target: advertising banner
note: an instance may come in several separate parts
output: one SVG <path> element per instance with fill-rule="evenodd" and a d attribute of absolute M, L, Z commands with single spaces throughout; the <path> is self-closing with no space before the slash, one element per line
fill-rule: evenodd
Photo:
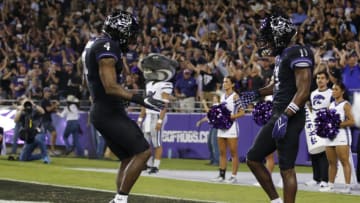
<path fill-rule="evenodd" d="M 180 113 L 168 113 L 166 121 L 164 125 L 162 137 L 163 145 L 163 157 L 172 158 L 209 159 L 209 152 L 207 144 L 207 140 L 209 132 L 209 126 L 206 122 L 197 128 L 195 123 L 206 115 L 202 113 L 192 113 L 188 114 Z M 238 146 L 239 158 L 242 163 L 246 160 L 246 153 L 251 146 L 260 126 L 256 125 L 251 115 L 246 115 L 236 120 L 239 124 L 239 142 Z M 82 133 L 80 140 L 84 149 L 87 150 L 90 157 L 95 154 L 94 146 L 89 124 L 88 123 L 88 112 L 82 112 L 80 118 L 80 122 Z M 15 125 L 13 119 L 15 114 L 14 110 L 1 109 L 0 112 L 0 126 L 4 128 L 5 136 L 5 140 L 8 144 L 13 142 L 13 130 Z M 306 137 L 304 131 L 303 131 L 300 137 L 298 156 L 296 162 L 297 165 L 310 165 L 308 150 L 306 144 Z M 52 118 L 58 135 L 56 145 L 61 146 L 65 145 L 62 137 L 66 122 L 65 119 L 54 114 Z M 130 112 L 129 115 L 133 120 L 137 120 L 138 114 Z M 18 140 L 18 143 L 22 144 L 21 140 Z"/>

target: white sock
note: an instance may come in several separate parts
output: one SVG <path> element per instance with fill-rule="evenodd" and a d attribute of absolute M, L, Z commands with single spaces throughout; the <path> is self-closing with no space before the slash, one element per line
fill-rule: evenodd
<path fill-rule="evenodd" d="M 345 189 L 351 188 L 350 184 L 345 184 Z"/>
<path fill-rule="evenodd" d="M 115 203 L 127 203 L 128 195 L 124 195 L 116 194 L 114 200 Z"/>
<path fill-rule="evenodd" d="M 329 182 L 328 185 L 330 188 L 334 188 L 334 183 Z"/>
<path fill-rule="evenodd" d="M 279 197 L 279 198 L 272 200 L 271 199 L 271 203 L 283 203 L 282 199 Z"/>
<path fill-rule="evenodd" d="M 237 176 L 237 174 L 233 174 L 230 176 L 236 178 Z"/>
<path fill-rule="evenodd" d="M 153 157 L 152 156 L 148 159 L 147 164 L 147 166 L 153 166 Z"/>
<path fill-rule="evenodd" d="M 158 159 L 154 159 L 154 163 L 153 166 L 157 168 L 159 168 L 160 164 L 160 160 Z"/>

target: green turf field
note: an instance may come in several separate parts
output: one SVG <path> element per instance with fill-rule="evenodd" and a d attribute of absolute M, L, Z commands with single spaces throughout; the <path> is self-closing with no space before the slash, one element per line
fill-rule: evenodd
<path fill-rule="evenodd" d="M 116 174 L 100 172 L 76 171 L 69 168 L 81 168 L 85 167 L 113 169 L 117 168 L 119 163 L 116 161 L 98 160 L 94 160 L 74 158 L 52 158 L 52 164 L 46 165 L 39 161 L 27 162 L 9 161 L 4 157 L 0 157 L 0 179 L 7 179 L 29 181 L 59 185 L 82 187 L 111 191 L 115 191 L 115 178 Z M 269 202 L 265 194 L 261 188 L 249 186 L 204 183 L 200 182 L 185 181 L 143 176 L 137 182 L 132 191 L 134 194 L 153 195 L 212 201 L 217 202 L 242 202 L 246 203 L 259 202 Z M 344 203 L 358 203 L 360 200 L 360 196 L 345 195 L 314 192 L 299 191 L 297 197 L 297 203 L 303 203 L 316 202 L 321 203 L 325 202 Z M 161 166 L 163 169 L 178 170 L 218 170 L 213 166 L 205 166 L 206 160 L 196 160 L 172 159 L 170 160 L 164 159 Z M 114 193 L 99 193 L 99 198 L 105 198 L 103 202 L 108 202 L 112 197 Z M 311 172 L 310 167 L 296 167 L 297 172 Z M 241 163 L 239 171 L 249 171 L 245 165 Z M 85 196 L 80 193 L 73 191 L 74 195 Z M 0 192 L 0 199 L 4 197 L 4 192 Z M 15 193 L 13 199 L 17 199 L 18 195 Z M 99 202 L 97 199 L 92 202 Z"/>

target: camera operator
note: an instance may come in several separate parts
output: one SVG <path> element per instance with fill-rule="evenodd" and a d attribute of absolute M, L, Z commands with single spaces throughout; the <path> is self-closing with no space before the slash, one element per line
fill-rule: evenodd
<path fill-rule="evenodd" d="M 20 154 L 19 161 L 29 161 L 43 159 L 44 163 L 49 163 L 49 158 L 47 154 L 47 151 L 45 142 L 45 138 L 44 134 L 40 128 L 41 120 L 42 116 L 45 112 L 43 108 L 39 106 L 34 104 L 31 100 L 25 99 L 22 105 L 19 110 L 16 114 L 14 120 L 15 122 L 19 122 L 20 127 L 19 128 L 19 135 L 20 139 L 24 141 L 24 146 Z M 33 154 L 34 150 L 39 146 L 41 153 L 39 154 Z"/>

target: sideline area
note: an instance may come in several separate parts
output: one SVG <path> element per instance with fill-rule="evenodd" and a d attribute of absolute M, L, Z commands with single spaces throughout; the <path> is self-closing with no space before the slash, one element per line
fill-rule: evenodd
<path fill-rule="evenodd" d="M 227 183 L 218 183 L 210 181 L 218 175 L 218 171 L 207 171 L 185 170 L 168 170 L 162 169 L 156 174 L 148 174 L 146 171 L 142 172 L 141 176 L 155 177 L 160 178 L 172 179 L 181 180 L 191 181 L 204 182 L 216 184 L 229 184 Z M 318 186 L 306 186 L 305 182 L 312 179 L 312 173 L 297 173 L 298 187 L 299 190 L 309 191 L 316 192 L 320 192 Z M 249 186 L 260 187 L 253 185 L 257 182 L 254 176 L 249 172 L 238 172 L 237 176 L 238 182 L 233 185 L 245 185 Z M 116 173 L 117 170 L 112 169 L 84 168 L 71 168 L 75 170 L 103 172 L 112 173 Z M 281 179 L 280 177 L 280 173 L 274 172 L 272 176 L 276 187 L 279 187 L 279 183 Z M 352 187 L 352 193 L 349 195 L 356 195 L 360 196 L 360 189 L 359 185 Z M 335 192 L 337 192 L 345 186 L 342 184 L 335 184 Z M 225 177 L 230 177 L 232 173 L 228 172 Z"/>

